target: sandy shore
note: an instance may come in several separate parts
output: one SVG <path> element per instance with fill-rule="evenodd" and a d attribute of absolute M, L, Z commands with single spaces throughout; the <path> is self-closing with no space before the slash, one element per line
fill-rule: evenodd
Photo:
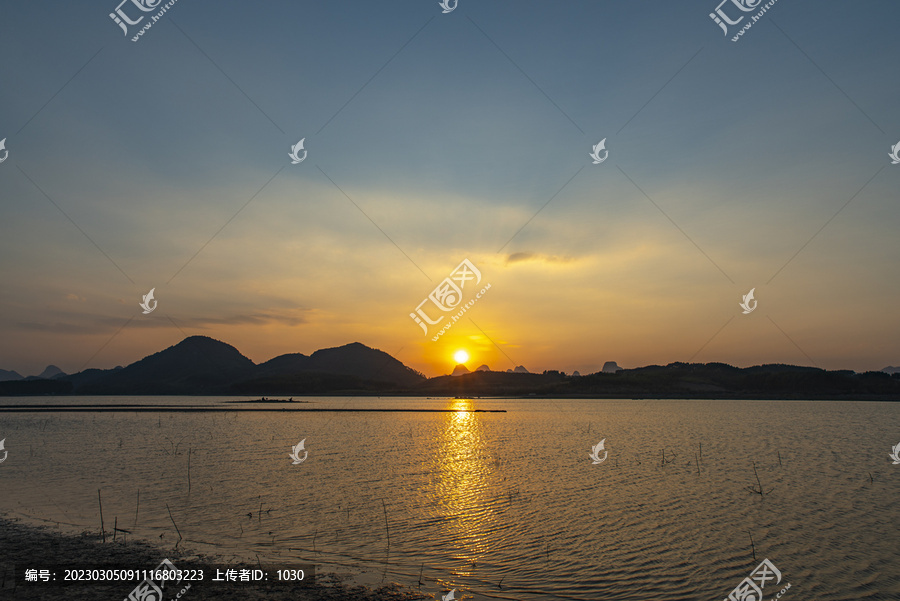
<path fill-rule="evenodd" d="M 193 554 L 183 549 L 176 551 L 155 547 L 146 543 L 121 540 L 102 542 L 99 534 L 87 532 L 80 535 L 62 534 L 52 529 L 26 525 L 0 516 L 0 600 L 83 601 L 117 601 L 127 598 L 136 584 L 128 582 L 104 583 L 78 583 L 62 587 L 16 581 L 13 575 L 15 566 L 37 569 L 54 565 L 83 567 L 117 565 L 134 569 L 154 569 L 166 557 L 182 570 L 205 568 L 211 574 L 211 567 L 228 563 L 218 558 Z M 182 594 L 179 601 L 215 600 L 220 601 L 312 601 L 316 600 L 331 601 L 407 601 L 434 598 L 390 584 L 376 589 L 346 585 L 338 575 L 317 572 L 314 581 L 305 584 L 195 583 Z M 162 601 L 172 601 L 185 586 L 169 584 Z M 232 567 L 259 568 L 249 564 L 228 564 Z"/>

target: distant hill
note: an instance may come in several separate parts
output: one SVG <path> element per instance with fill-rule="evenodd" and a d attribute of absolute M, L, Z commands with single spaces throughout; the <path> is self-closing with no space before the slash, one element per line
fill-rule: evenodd
<path fill-rule="evenodd" d="M 48 365 L 45 369 L 40 375 L 36 376 L 28 376 L 24 379 L 27 381 L 36 380 L 48 380 L 58 378 L 66 375 L 61 369 L 54 365 Z"/>
<path fill-rule="evenodd" d="M 615 373 L 619 371 L 623 370 L 623 368 L 619 367 L 615 361 L 608 361 L 603 364 L 602 371 L 604 373 Z"/>
<path fill-rule="evenodd" d="M 666 366 L 651 366 L 620 371 L 615 374 L 597 373 L 575 379 L 569 391 L 575 395 L 634 398 L 717 398 L 778 399 L 806 399 L 829 398 L 834 399 L 870 397 L 900 400 L 900 379 L 880 372 L 855 373 L 849 370 L 831 371 L 809 367 L 782 365 L 765 365 L 741 368 L 720 363 L 698 364 L 674 363 Z"/>
<path fill-rule="evenodd" d="M 423 396 L 431 396 L 442 395 L 458 397 L 479 396 L 523 396 L 535 394 L 556 396 L 555 390 L 563 380 L 557 377 L 527 373 L 476 371 L 468 374 L 441 376 L 429 379 L 414 390 Z"/>
<path fill-rule="evenodd" d="M 67 376 L 53 366 L 48 367 L 42 376 L 26 378 L 16 384 L 0 382 L 0 395 L 28 394 L 147 395 L 318 394 L 349 392 L 381 392 L 414 386 L 425 380 L 424 376 L 382 351 L 357 343 L 316 351 L 310 356 L 297 353 L 282 355 L 257 365 L 231 345 L 205 336 L 192 336 L 175 345 L 124 367 L 108 370 L 91 369 Z M 48 383 L 59 381 L 65 385 L 53 387 Z"/>
<path fill-rule="evenodd" d="M 457 364 L 454 368 L 450 375 L 453 376 L 457 376 L 466 374 L 471 373 L 465 365 L 461 364 Z"/>
<path fill-rule="evenodd" d="M 119 370 L 107 370 L 76 386 L 76 394 L 151 394 L 156 395 L 177 394 L 217 394 L 230 392 L 230 384 L 252 376 L 255 364 L 231 345 L 203 336 L 192 336 L 173 346 L 138 361 Z M 79 380 L 70 376 L 66 379 Z"/>
<path fill-rule="evenodd" d="M 74 390 L 82 389 L 86 385 L 94 382 L 106 376 L 124 368 L 120 367 L 115 369 L 103 370 L 93 368 L 62 377 L 60 379 L 71 383 Z M 4 390 L 0 387 L 0 391 Z"/>
<path fill-rule="evenodd" d="M 539 374 L 528 373 L 523 366 L 506 372 L 454 370 L 454 375 L 426 378 L 386 353 L 357 342 L 304 355 L 299 353 L 286 354 L 257 365 L 231 345 L 203 336 L 192 336 L 175 345 L 124 367 L 107 370 L 91 369 L 67 376 L 49 367 L 44 373 L 52 378 L 23 378 L 14 372 L 0 372 L 0 395 L 63 394 L 100 395 L 108 394 L 147 395 L 325 395 L 501 396 L 536 396 L 550 398 L 836 399 L 900 400 L 900 373 L 837 371 L 779 364 L 738 368 L 724 363 L 655 365 L 572 377 L 552 369 Z"/>
<path fill-rule="evenodd" d="M 53 379 L 60 376 L 64 376 L 65 374 L 61 369 L 54 365 L 48 365 L 42 373 L 38 376 L 30 376 L 24 377 L 14 371 L 8 371 L 0 369 L 0 382 L 25 380 L 25 381 L 41 379 Z"/>
<path fill-rule="evenodd" d="M 363 381 L 367 380 L 392 384 L 396 386 L 407 386 L 419 383 L 425 379 L 423 375 L 408 367 L 385 352 L 355 342 L 339 347 L 318 350 L 310 356 L 299 354 L 281 355 L 259 365 L 254 372 L 254 379 L 260 381 L 270 378 L 282 379 L 303 374 L 315 373 L 345 376 Z"/>
<path fill-rule="evenodd" d="M 697 364 L 674 363 L 664 366 L 656 365 L 610 373 L 601 372 L 580 376 L 567 376 L 559 372 L 548 371 L 543 374 L 484 372 L 432 378 L 415 389 L 422 395 L 475 396 L 536 396 L 548 398 L 627 398 L 750 399 L 867 399 L 900 400 L 900 375 L 893 376 L 880 372 L 855 373 L 849 370 L 829 371 L 816 368 L 784 365 L 762 365 L 742 369 L 722 363 Z"/>
<path fill-rule="evenodd" d="M 258 365 L 256 371 L 257 377 L 290 375 L 303 372 L 309 364 L 309 356 L 298 353 L 292 353 L 279 356 Z"/>
<path fill-rule="evenodd" d="M 310 371 L 316 372 L 351 376 L 371 380 L 390 382 L 401 385 L 410 385 L 420 383 L 426 377 L 408 367 L 385 352 L 368 347 L 360 343 L 356 342 L 335 348 L 324 349 L 314 352 L 310 357 Z"/>
<path fill-rule="evenodd" d="M 48 365 L 42 373 L 37 377 L 45 379 L 52 379 L 62 375 L 66 375 L 60 368 L 54 365 Z"/>
<path fill-rule="evenodd" d="M 0 369 L 0 382 L 22 380 L 23 376 L 14 371 L 9 371 Z"/>

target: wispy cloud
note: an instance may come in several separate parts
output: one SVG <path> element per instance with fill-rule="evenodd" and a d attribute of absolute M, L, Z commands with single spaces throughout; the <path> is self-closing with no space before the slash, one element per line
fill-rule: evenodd
<path fill-rule="evenodd" d="M 518 252 L 507 255 L 505 262 L 506 265 L 525 262 L 531 262 L 553 264 L 564 264 L 571 263 L 575 261 L 574 257 L 548 255 L 544 255 L 536 253 L 524 252 Z"/>

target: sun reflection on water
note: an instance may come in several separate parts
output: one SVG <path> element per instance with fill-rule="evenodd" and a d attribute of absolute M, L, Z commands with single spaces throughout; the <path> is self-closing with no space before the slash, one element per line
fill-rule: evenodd
<path fill-rule="evenodd" d="M 488 491 L 496 477 L 493 471 L 492 455 L 486 444 L 482 414 L 474 413 L 474 402 L 470 399 L 452 399 L 437 443 L 441 451 L 435 481 L 435 493 L 438 497 L 436 512 L 444 520 L 446 537 L 451 543 L 448 547 L 453 550 L 455 558 L 461 561 L 455 572 L 464 576 L 472 566 L 495 546 L 496 542 L 491 540 L 495 522 Z"/>

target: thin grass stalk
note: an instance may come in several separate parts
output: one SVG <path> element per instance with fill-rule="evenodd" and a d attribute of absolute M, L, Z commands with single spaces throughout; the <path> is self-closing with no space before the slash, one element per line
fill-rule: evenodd
<path fill-rule="evenodd" d="M 386 510 L 386 506 L 383 498 L 382 500 L 383 508 L 385 519 L 385 523 L 387 536 L 388 548 L 390 548 L 390 538 L 389 529 L 388 518 Z"/>
<path fill-rule="evenodd" d="M 169 514 L 171 520 L 178 534 L 179 538 L 175 545 L 176 549 L 180 542 L 183 538 L 180 532 L 169 507 L 166 503 L 166 507 Z"/>
<path fill-rule="evenodd" d="M 105 530 L 103 517 L 101 492 L 98 488 L 98 501 L 100 513 L 101 527 L 101 536 L 104 543 L 106 542 L 105 535 Z"/>

